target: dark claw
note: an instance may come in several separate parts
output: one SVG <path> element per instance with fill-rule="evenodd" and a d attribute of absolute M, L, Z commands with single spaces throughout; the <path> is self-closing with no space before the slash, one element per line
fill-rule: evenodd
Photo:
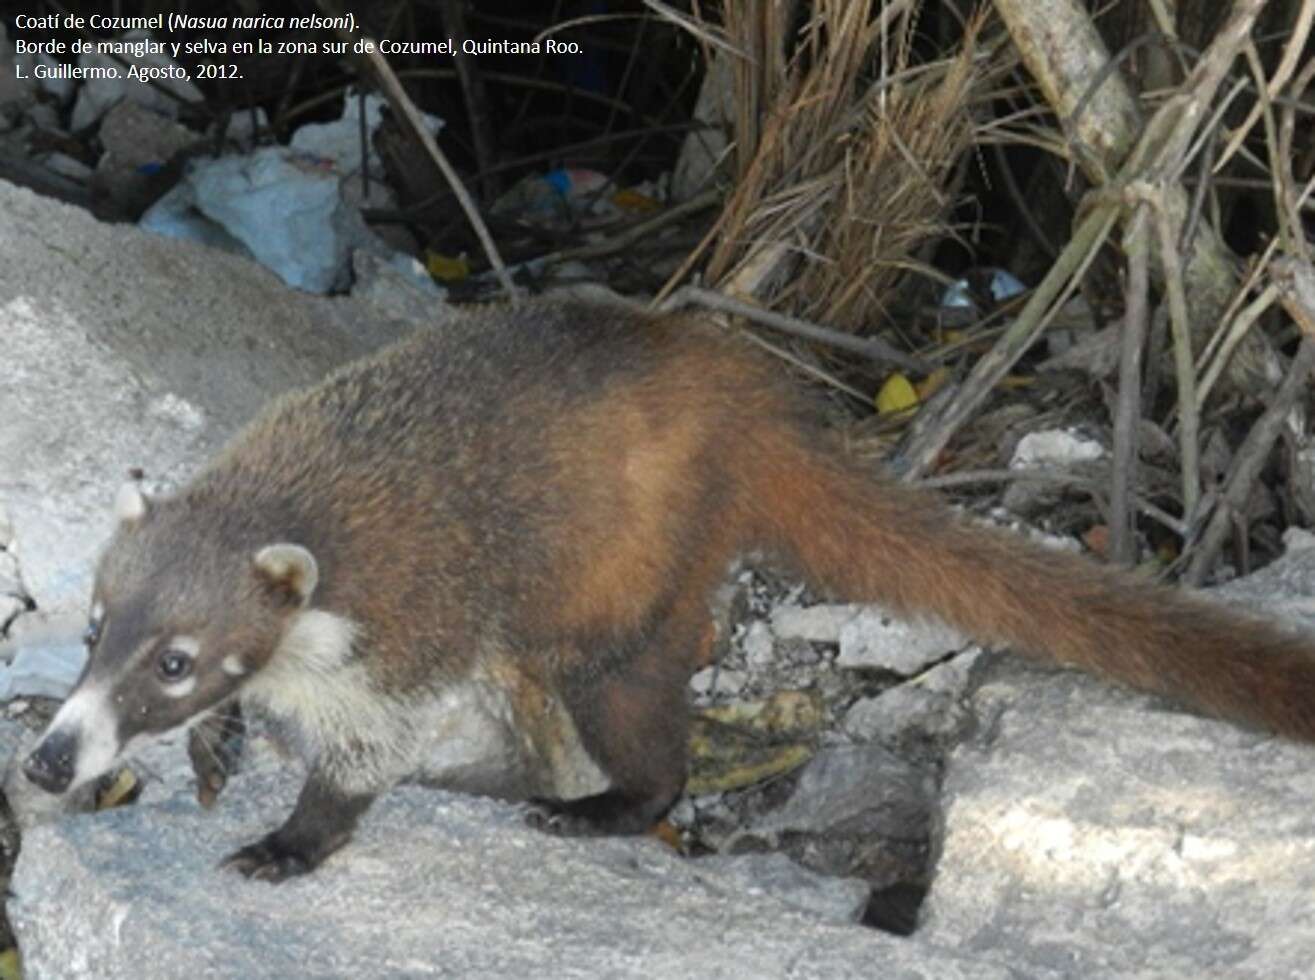
<path fill-rule="evenodd" d="M 543 799 L 535 799 L 530 801 L 525 817 L 526 824 L 534 829 L 560 837 L 581 837 L 600 836 L 606 833 L 593 819 L 572 810 L 570 804 L 562 801 Z"/>
<path fill-rule="evenodd" d="M 234 870 L 249 878 L 276 883 L 292 877 L 307 874 L 314 868 L 314 864 L 301 853 L 280 843 L 272 836 L 235 851 L 221 862 L 220 868 Z"/>
<path fill-rule="evenodd" d="M 235 706 L 210 715 L 203 719 L 189 732 L 188 753 L 196 779 L 198 801 L 203 808 L 211 808 L 226 785 L 229 775 L 236 771 L 242 749 L 244 729 L 239 709 Z"/>

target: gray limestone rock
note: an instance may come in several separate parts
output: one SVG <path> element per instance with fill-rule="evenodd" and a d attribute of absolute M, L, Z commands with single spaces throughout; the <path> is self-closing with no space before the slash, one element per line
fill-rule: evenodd
<path fill-rule="evenodd" d="M 847 668 L 872 668 L 886 670 L 904 676 L 910 676 L 949 654 L 968 645 L 969 640 L 958 631 L 935 621 L 905 620 L 892 617 L 876 606 L 865 608 L 841 627 L 838 638 L 840 650 L 836 665 Z"/>
<path fill-rule="evenodd" d="M 842 746 L 822 750 L 803 768 L 794 791 L 782 806 L 755 819 L 747 829 L 734 836 L 729 846 L 740 848 L 749 845 L 776 847 L 813 871 L 828 875 L 860 877 L 877 889 L 920 878 L 925 871 L 925 855 L 935 791 L 932 775 L 879 745 Z"/>
<path fill-rule="evenodd" d="M 214 868 L 223 855 L 281 821 L 296 792 L 295 782 L 268 773 L 238 778 L 215 810 L 202 813 L 189 798 L 80 816 L 32 830 L 25 837 L 8 904 L 28 980 L 129 977 L 135 980 L 188 976 L 260 978 L 381 977 L 660 977 L 867 978 L 874 975 L 942 980 L 1015 977 L 1014 972 L 857 927 L 829 924 L 762 894 L 745 894 L 741 882 L 676 856 L 652 839 L 562 840 L 526 828 L 516 807 L 410 787 L 398 788 L 375 805 L 354 840 L 311 876 L 272 886 Z"/>
<path fill-rule="evenodd" d="M 1245 980 L 1308 976 L 1315 956 L 1315 914 L 1308 901 L 1315 885 L 1315 750 L 1194 714 L 1079 674 L 1035 668 L 1005 657 L 983 669 L 971 706 L 979 719 L 976 733 L 950 756 L 945 777 L 942 851 L 926 912 L 922 937 L 1030 974 L 1048 972 L 1089 978 L 1225 976 Z M 1226 595 L 1298 623 L 1306 619 L 1315 589 L 1315 549 L 1292 547 L 1282 560 L 1226 589 Z"/>
<path fill-rule="evenodd" d="M 878 745 L 861 746 L 839 746 L 819 752 L 802 770 L 797 787 L 783 806 L 763 816 L 752 828 L 756 833 L 817 832 L 845 827 L 896 837 L 915 837 L 926 829 L 933 789 L 920 769 Z"/>
<path fill-rule="evenodd" d="M 810 606 L 786 605 L 776 608 L 771 614 L 771 627 L 776 636 L 782 639 L 799 639 L 815 642 L 838 643 L 843 626 L 857 616 L 864 607 L 860 605 L 846 604 L 819 604 Z"/>
<path fill-rule="evenodd" d="M 692 865 L 696 872 L 707 875 L 708 883 L 723 889 L 729 882 L 750 895 L 764 894 L 775 898 L 787 905 L 811 913 L 824 920 L 845 923 L 858 922 L 867 907 L 871 889 L 867 883 L 859 879 L 821 875 L 804 868 L 783 854 L 775 853 L 716 855 L 699 859 Z"/>
<path fill-rule="evenodd" d="M 851 737 L 861 741 L 901 742 L 907 739 L 948 739 L 960 733 L 971 717 L 961 700 L 973 664 L 982 656 L 980 649 L 975 648 L 957 657 L 933 667 L 916 679 L 900 684 L 872 697 L 863 698 L 854 703 L 845 714 L 840 727 Z"/>

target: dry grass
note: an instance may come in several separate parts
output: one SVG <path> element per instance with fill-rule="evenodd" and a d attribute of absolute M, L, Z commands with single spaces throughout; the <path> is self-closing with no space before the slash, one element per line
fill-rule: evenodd
<path fill-rule="evenodd" d="M 999 75 L 1004 59 L 984 51 L 979 41 L 986 16 L 982 12 L 968 19 L 953 51 L 933 61 L 918 62 L 914 50 L 920 4 L 914 0 L 879 5 L 871 0 L 816 0 L 788 58 L 781 40 L 788 37 L 795 10 L 789 3 L 727 4 L 719 57 L 736 56 L 733 130 L 735 183 L 708 248 L 707 281 L 728 292 L 748 296 L 808 318 L 848 329 L 881 324 L 895 284 L 912 268 L 932 274 L 919 259 L 921 249 L 951 233 L 945 222 L 953 202 L 956 171 L 974 142 L 974 111 Z"/>

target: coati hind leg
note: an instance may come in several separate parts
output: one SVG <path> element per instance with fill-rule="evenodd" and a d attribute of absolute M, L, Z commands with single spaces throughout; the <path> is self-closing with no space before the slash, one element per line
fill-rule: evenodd
<path fill-rule="evenodd" d="M 691 615 L 673 616 L 653 635 L 638 638 L 569 673 L 562 683 L 562 696 L 576 726 L 583 747 L 607 774 L 612 786 L 603 793 L 568 801 L 538 800 L 529 821 L 544 830 L 566 836 L 644 833 L 670 809 L 682 790 L 687 776 L 688 717 L 687 690 L 690 663 L 707 643 L 709 616 L 706 603 L 700 595 L 698 603 L 690 603 Z"/>
<path fill-rule="evenodd" d="M 606 672 L 605 676 L 570 684 L 563 696 L 585 749 L 611 780 L 611 787 L 602 793 L 569 801 L 537 800 L 529 819 L 533 825 L 564 836 L 643 833 L 665 814 L 679 795 L 685 781 L 688 725 L 684 674 L 656 668 L 657 651 L 641 660 Z"/>
<path fill-rule="evenodd" d="M 348 842 L 359 819 L 378 794 L 374 792 L 349 792 L 330 778 L 325 768 L 319 767 L 312 771 L 301 791 L 293 812 L 283 825 L 258 841 L 236 851 L 221 862 L 221 867 L 234 869 L 248 877 L 273 882 L 308 873 L 317 867 L 331 854 Z"/>

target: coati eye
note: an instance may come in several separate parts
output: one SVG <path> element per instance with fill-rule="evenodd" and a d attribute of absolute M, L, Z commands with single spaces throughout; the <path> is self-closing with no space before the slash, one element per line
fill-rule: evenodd
<path fill-rule="evenodd" d="M 175 648 L 168 648 L 161 653 L 157 662 L 157 670 L 161 678 L 166 681 L 173 682 L 181 680 L 191 672 L 193 661 L 192 656 L 186 652 Z"/>

